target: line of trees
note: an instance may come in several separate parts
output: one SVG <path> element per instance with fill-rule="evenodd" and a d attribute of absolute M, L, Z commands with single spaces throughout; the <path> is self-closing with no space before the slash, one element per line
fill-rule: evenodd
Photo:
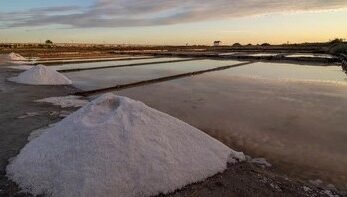
<path fill-rule="evenodd" d="M 237 42 L 231 45 L 233 47 L 252 46 L 262 46 L 266 47 L 267 46 L 271 46 L 271 44 L 269 43 L 265 43 L 253 45 L 251 44 L 243 45 Z M 345 43 L 346 39 L 342 38 L 333 38 L 335 39 L 331 39 L 328 43 L 327 41 L 326 44 L 338 44 Z M 295 44 L 293 45 L 309 44 L 313 44 L 311 43 L 303 43 L 299 44 Z M 282 45 L 290 45 L 289 42 L 284 44 Z M 318 42 L 317 44 L 319 44 Z M 323 42 L 322 44 L 324 44 Z"/>

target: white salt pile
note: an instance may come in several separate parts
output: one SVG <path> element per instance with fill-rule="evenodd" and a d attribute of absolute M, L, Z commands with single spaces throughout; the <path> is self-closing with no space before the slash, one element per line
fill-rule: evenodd
<path fill-rule="evenodd" d="M 8 54 L 9 59 L 15 61 L 26 61 L 27 59 L 19 54 L 15 53 L 12 53 Z"/>
<path fill-rule="evenodd" d="M 54 70 L 43 65 L 38 65 L 20 74 L 16 77 L 9 78 L 8 80 L 11 81 L 18 83 L 34 85 L 67 85 L 72 84 L 72 81 L 68 79 L 68 78 Z"/>
<path fill-rule="evenodd" d="M 15 53 L 11 53 L 9 54 L 0 54 L 0 65 L 3 64 L 19 64 L 27 62 L 27 59 L 19 54 Z"/>
<path fill-rule="evenodd" d="M 34 102 L 38 102 L 49 103 L 58 106 L 63 107 L 61 108 L 77 107 L 81 107 L 87 104 L 89 102 L 86 100 L 82 99 L 82 97 L 80 96 L 75 96 L 71 95 L 69 96 L 57 97 L 53 97 L 37 100 Z"/>
<path fill-rule="evenodd" d="M 68 196 L 99 197 L 124 196 L 128 197 L 137 196 L 149 196 L 171 192 L 188 184 L 202 180 L 226 169 L 228 159 L 235 160 L 244 160 L 244 154 L 236 152 L 199 130 L 175 118 L 151 108 L 140 102 L 123 97 L 119 97 L 112 94 L 106 94 L 93 101 L 45 131 L 38 137 L 29 142 L 21 151 L 19 155 L 7 165 L 7 176 L 18 184 L 25 191 L 34 195 L 45 194 L 55 197 Z"/>

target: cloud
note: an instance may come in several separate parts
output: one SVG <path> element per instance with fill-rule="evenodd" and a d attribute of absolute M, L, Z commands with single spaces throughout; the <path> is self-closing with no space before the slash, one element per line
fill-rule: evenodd
<path fill-rule="evenodd" d="M 9 27 L 20 27 L 43 26 L 55 24 L 65 25 L 71 27 L 81 28 L 96 27 L 120 27 L 143 26 L 149 26 L 197 22 L 216 19 L 241 17 L 254 15 L 258 15 L 281 12 L 306 11 L 326 10 L 347 8 L 347 0 L 288 0 L 284 1 L 272 0 L 177 0 L 173 1 L 161 0 L 95 0 L 94 4 L 88 7 L 65 6 L 59 7 L 49 7 L 18 12 L 0 13 L 0 22 Z"/>

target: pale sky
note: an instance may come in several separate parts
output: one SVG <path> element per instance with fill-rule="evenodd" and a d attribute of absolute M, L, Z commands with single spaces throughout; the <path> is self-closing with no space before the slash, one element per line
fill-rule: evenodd
<path fill-rule="evenodd" d="M 225 44 L 231 44 L 237 42 L 244 44 L 252 43 L 254 44 L 266 42 L 277 44 L 285 43 L 325 41 L 338 37 L 347 39 L 347 0 L 239 0 L 109 0 L 0 0 L 0 42 L 42 42 L 47 39 L 58 42 L 137 44 L 163 44 L 178 45 L 187 43 L 192 44 L 210 44 L 215 40 L 220 40 Z"/>

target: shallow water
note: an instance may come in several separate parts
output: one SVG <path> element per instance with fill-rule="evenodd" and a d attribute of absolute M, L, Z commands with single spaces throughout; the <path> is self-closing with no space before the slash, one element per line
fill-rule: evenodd
<path fill-rule="evenodd" d="M 220 53 L 217 55 L 221 56 L 225 56 L 234 55 L 238 53 L 236 52 L 229 52 L 225 53 Z"/>
<path fill-rule="evenodd" d="M 347 84 L 347 77 L 345 73 L 343 73 L 341 67 L 337 66 L 322 66 L 300 65 L 296 64 L 276 63 L 259 62 L 247 65 L 230 69 L 224 71 L 221 77 L 232 76 L 241 76 L 245 77 L 265 79 L 274 80 L 295 81 L 312 82 L 321 82 L 330 83 Z"/>
<path fill-rule="evenodd" d="M 258 79 L 251 80 L 247 78 L 228 75 L 223 71 L 203 75 L 124 90 L 114 93 L 142 101 L 150 106 L 174 116 L 204 131 L 228 145 L 255 157 L 264 157 L 286 174 L 300 177 L 307 180 L 319 178 L 342 187 L 347 183 L 347 146 L 346 142 L 347 136 L 347 86 L 343 86 L 321 83 L 306 83 L 290 81 L 277 81 Z"/>
<path fill-rule="evenodd" d="M 114 68 L 94 70 L 90 70 L 68 73 L 63 73 L 73 81 L 74 86 L 83 90 L 88 90 L 113 86 L 121 84 L 131 83 L 156 78 L 168 76 L 190 72 L 201 70 L 214 68 L 220 66 L 233 65 L 241 62 L 238 61 L 232 61 L 202 60 L 195 61 L 177 62 L 171 63 L 167 63 L 130 67 Z"/>
<path fill-rule="evenodd" d="M 154 62 L 152 63 L 164 61 L 169 61 L 184 60 L 184 58 L 153 58 L 145 59 L 137 58 L 133 58 L 130 60 L 121 60 L 125 58 L 121 58 L 119 59 L 115 59 L 111 61 L 91 62 L 87 62 L 71 63 L 65 64 L 61 63 L 57 65 L 54 65 L 48 66 L 58 71 L 61 70 L 75 69 L 84 68 L 94 68 L 108 66 L 118 66 L 130 64 L 149 63 Z M 13 65 L 13 64 L 6 67 L 11 68 L 19 70 L 27 70 L 33 67 L 33 65 L 27 65 L 23 64 Z M 75 61 L 77 60 L 72 60 Z"/>
<path fill-rule="evenodd" d="M 299 54 L 294 54 L 286 55 L 286 57 L 302 57 L 315 58 L 313 57 L 320 58 L 334 58 L 334 56 L 327 54 L 303 54 L 297 53 Z"/>
<path fill-rule="evenodd" d="M 121 56 L 117 57 L 110 57 L 90 58 L 72 58 L 68 59 L 64 58 L 42 58 L 44 59 L 36 58 L 32 58 L 25 61 L 12 61 L 12 63 L 17 64 L 25 64 L 29 65 L 38 64 L 50 64 L 59 65 L 72 63 L 77 61 L 80 62 L 102 61 L 117 61 L 125 59 L 132 59 L 136 60 L 137 59 L 149 58 L 153 58 L 155 57 L 147 56 Z"/>
<path fill-rule="evenodd" d="M 124 95 L 143 102 L 150 106 L 174 116 L 202 130 L 233 148 L 256 157 L 265 157 L 280 170 L 289 175 L 296 176 L 306 179 L 322 179 L 329 183 L 333 183 L 341 187 L 345 187 L 347 182 L 347 121 L 347 89 L 346 76 L 338 66 L 317 66 L 271 63 L 254 63 L 221 71 L 133 88 L 115 92 L 115 94 Z M 199 60 L 195 61 L 110 69 L 65 73 L 75 82 L 77 87 L 87 90 L 150 79 L 181 73 L 240 63 L 237 61 Z"/>
<path fill-rule="evenodd" d="M 315 179 L 319 178 L 342 187 L 347 183 L 347 145 L 345 141 L 347 137 L 347 95 L 346 76 L 339 67 L 331 66 L 310 66 L 290 64 L 264 63 L 256 63 L 226 70 L 156 84 L 137 87 L 115 92 L 117 94 L 140 100 L 157 109 L 170 114 L 199 128 L 230 146 L 253 156 L 265 157 L 286 174 L 300 177 L 304 179 Z M 149 69 L 148 77 L 152 77 L 153 70 Z M 178 68 L 168 65 L 173 71 Z"/>
<path fill-rule="evenodd" d="M 69 59 L 59 58 L 38 59 L 31 60 L 30 62 L 33 63 L 37 63 L 41 64 L 52 63 L 60 64 L 76 62 L 76 61 L 80 62 L 99 61 L 110 61 L 114 60 L 131 59 L 136 59 L 149 58 L 152 56 L 127 56 L 123 55 L 125 56 L 112 57 L 88 58 L 73 58 Z"/>
<path fill-rule="evenodd" d="M 222 56 L 231 56 L 235 55 L 246 56 L 256 57 L 269 56 L 276 56 L 280 54 L 276 53 L 246 53 L 240 52 L 242 53 L 238 52 L 229 52 L 225 53 L 220 53 L 217 55 Z"/>
<path fill-rule="evenodd" d="M 145 63 L 154 62 L 169 61 L 184 60 L 184 58 L 152 58 L 148 59 L 140 59 L 121 61 L 117 60 L 113 61 L 97 62 L 83 63 L 75 63 L 58 65 L 54 66 L 50 66 L 50 67 L 55 69 L 59 71 L 59 70 L 63 70 L 81 68 L 92 68 L 108 66 L 117 66 L 131 64 Z"/>
<path fill-rule="evenodd" d="M 244 54 L 247 56 L 259 57 L 266 56 L 276 56 L 280 54 L 274 53 L 256 53 L 254 54 Z"/>

